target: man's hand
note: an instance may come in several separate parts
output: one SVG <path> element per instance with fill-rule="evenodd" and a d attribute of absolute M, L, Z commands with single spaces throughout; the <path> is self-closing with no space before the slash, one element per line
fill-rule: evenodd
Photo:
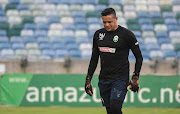
<path fill-rule="evenodd" d="M 130 89 L 134 92 L 138 92 L 139 88 L 139 83 L 138 78 L 139 80 L 138 76 L 133 76 L 131 80 L 130 81 L 129 85 L 127 89 Z"/>
<path fill-rule="evenodd" d="M 90 76 L 88 76 L 86 77 L 85 86 L 85 90 L 88 95 L 92 96 L 93 94 L 93 87 L 91 83 L 91 79 Z"/>

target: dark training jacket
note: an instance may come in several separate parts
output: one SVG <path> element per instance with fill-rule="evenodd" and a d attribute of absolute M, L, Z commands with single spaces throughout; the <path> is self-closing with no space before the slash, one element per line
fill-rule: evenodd
<path fill-rule="evenodd" d="M 97 30 L 94 35 L 93 39 L 93 43 L 92 54 L 91 59 L 89 64 L 88 73 L 87 75 L 92 76 L 93 76 L 95 69 L 96 69 L 99 57 L 100 57 L 100 61 L 101 69 L 99 76 L 99 79 L 109 80 L 116 79 L 120 77 L 129 77 L 129 62 L 128 58 L 129 54 L 129 50 L 131 49 L 136 59 L 135 68 L 134 72 L 137 73 L 139 73 L 141 69 L 143 59 L 142 56 L 139 46 L 139 45 L 135 36 L 131 31 L 123 27 L 119 26 L 118 27 L 115 31 L 108 31 L 104 28 Z"/>

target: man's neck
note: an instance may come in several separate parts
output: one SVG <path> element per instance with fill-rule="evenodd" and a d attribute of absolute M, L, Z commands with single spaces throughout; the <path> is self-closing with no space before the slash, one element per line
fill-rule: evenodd
<path fill-rule="evenodd" d="M 111 31 L 115 31 L 118 27 L 118 25 L 116 25 L 114 29 Z"/>

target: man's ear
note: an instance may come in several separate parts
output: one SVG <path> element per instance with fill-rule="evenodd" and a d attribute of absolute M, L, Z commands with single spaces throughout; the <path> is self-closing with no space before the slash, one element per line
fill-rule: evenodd
<path fill-rule="evenodd" d="M 116 15 L 115 19 L 117 23 L 118 20 L 118 17 Z"/>

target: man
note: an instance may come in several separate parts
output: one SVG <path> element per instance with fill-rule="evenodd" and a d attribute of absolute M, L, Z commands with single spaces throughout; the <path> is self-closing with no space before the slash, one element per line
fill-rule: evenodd
<path fill-rule="evenodd" d="M 133 92 L 138 92 L 139 87 L 139 83 L 138 81 L 141 68 L 143 59 L 142 56 L 137 40 L 133 33 L 127 29 L 117 25 L 117 21 L 118 19 L 116 16 L 115 10 L 112 8 L 106 8 L 101 12 L 104 28 L 97 30 L 94 35 L 93 40 L 92 56 L 90 62 L 86 79 L 85 88 L 86 93 L 90 95 L 91 96 L 93 95 L 93 91 L 91 82 L 95 69 L 96 69 L 99 57 L 100 55 L 101 70 L 99 76 L 99 82 L 98 84 L 102 101 L 103 106 L 105 106 L 108 114 L 122 114 L 121 108 L 127 92 L 127 88 L 129 84 Z M 129 82 L 129 63 L 128 58 L 130 49 L 131 49 L 136 59 L 135 68 L 131 81 Z"/>

